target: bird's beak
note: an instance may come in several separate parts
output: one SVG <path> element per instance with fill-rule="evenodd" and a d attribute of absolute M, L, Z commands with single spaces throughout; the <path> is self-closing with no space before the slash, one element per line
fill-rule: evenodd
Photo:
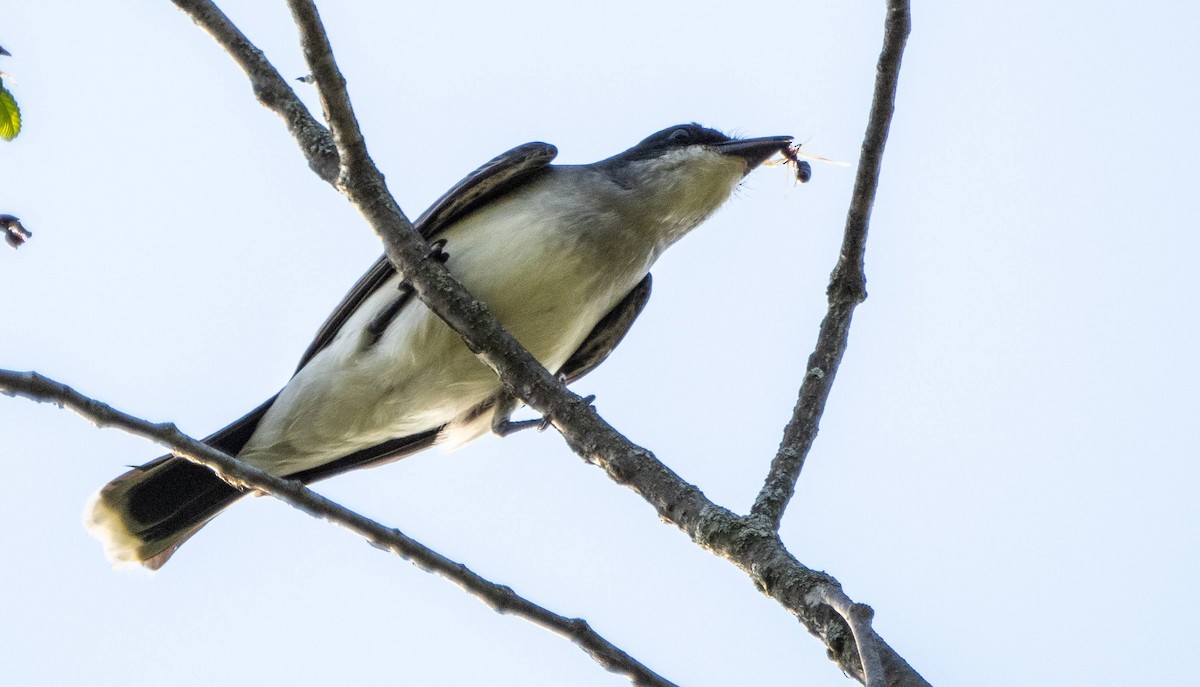
<path fill-rule="evenodd" d="M 746 173 L 748 173 L 774 155 L 784 150 L 794 139 L 790 136 L 772 136 L 730 141 L 716 144 L 713 147 L 716 151 L 724 155 L 738 156 L 746 162 Z"/>

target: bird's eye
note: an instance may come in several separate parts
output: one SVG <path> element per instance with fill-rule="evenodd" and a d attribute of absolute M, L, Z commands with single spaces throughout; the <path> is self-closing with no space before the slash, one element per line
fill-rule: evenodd
<path fill-rule="evenodd" d="M 668 141 L 672 143 L 687 143 L 691 138 L 691 132 L 684 128 L 680 128 L 673 131 L 668 137 Z"/>

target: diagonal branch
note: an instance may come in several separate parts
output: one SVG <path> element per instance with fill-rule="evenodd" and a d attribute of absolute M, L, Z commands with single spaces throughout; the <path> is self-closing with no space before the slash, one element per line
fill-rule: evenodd
<path fill-rule="evenodd" d="M 82 394 L 70 387 L 35 373 L 0 370 L 0 394 L 22 396 L 38 402 L 50 402 L 73 411 L 101 427 L 114 427 L 164 446 L 173 454 L 209 468 L 231 485 L 267 493 L 313 516 L 341 526 L 362 537 L 373 546 L 390 552 L 454 583 L 498 612 L 515 615 L 571 640 L 605 668 L 626 677 L 635 685 L 650 687 L 675 687 L 672 683 L 661 677 L 592 630 L 585 620 L 561 616 L 518 595 L 509 587 L 488 581 L 459 563 L 449 559 L 394 529 L 352 511 L 316 493 L 297 481 L 279 478 L 240 461 L 182 433 L 172 424 L 154 424 L 128 414 Z"/>
<path fill-rule="evenodd" d="M 779 528 L 784 511 L 792 497 L 806 457 L 817 435 L 820 420 L 848 341 L 849 329 L 855 307 L 865 299 L 864 255 L 870 215 L 878 186 L 883 154 L 893 112 L 902 55 L 910 28 L 909 0 L 889 0 L 883 48 L 879 57 L 874 95 L 845 229 L 843 244 L 828 289 L 829 309 L 820 326 L 817 344 L 807 363 L 807 370 L 792 417 L 787 426 L 766 480 L 751 510 L 752 515 L 764 519 L 774 530 Z"/>

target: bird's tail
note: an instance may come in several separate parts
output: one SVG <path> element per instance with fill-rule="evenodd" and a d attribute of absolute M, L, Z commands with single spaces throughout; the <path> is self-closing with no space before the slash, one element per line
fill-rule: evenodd
<path fill-rule="evenodd" d="M 182 544 L 209 521 L 248 492 L 230 486 L 209 469 L 172 455 L 167 455 L 135 468 L 108 483 L 90 501 L 85 511 L 85 524 L 90 532 L 104 543 L 107 555 L 114 564 L 139 564 L 151 570 L 159 569 Z M 387 463 L 428 448 L 436 443 L 444 427 L 437 427 L 426 431 L 385 441 L 285 477 L 307 484 L 350 470 Z M 274 401 L 273 397 L 242 418 L 205 439 L 204 443 L 229 455 L 238 456 Z"/>
<path fill-rule="evenodd" d="M 85 523 L 90 533 L 103 542 L 109 559 L 116 565 L 135 563 L 154 571 L 162 566 L 179 546 L 209 521 L 245 493 L 227 484 L 209 469 L 174 456 L 164 456 L 117 477 L 102 488 L 89 503 L 85 512 Z"/>
<path fill-rule="evenodd" d="M 135 468 L 108 483 L 94 496 L 85 509 L 85 524 L 90 533 L 104 543 L 108 557 L 115 565 L 138 564 L 152 570 L 160 568 L 183 542 L 194 534 L 205 524 L 245 493 L 225 483 L 209 469 L 169 454 Z M 272 397 L 242 418 L 203 440 L 205 444 L 231 455 L 238 455 L 276 398 Z"/>

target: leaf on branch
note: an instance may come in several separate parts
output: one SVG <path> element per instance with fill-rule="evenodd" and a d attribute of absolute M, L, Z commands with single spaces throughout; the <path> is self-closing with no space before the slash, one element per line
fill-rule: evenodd
<path fill-rule="evenodd" d="M 0 85 L 0 137 L 7 141 L 13 140 L 19 133 L 21 129 L 21 117 L 19 108 L 15 99 L 7 89 Z"/>

